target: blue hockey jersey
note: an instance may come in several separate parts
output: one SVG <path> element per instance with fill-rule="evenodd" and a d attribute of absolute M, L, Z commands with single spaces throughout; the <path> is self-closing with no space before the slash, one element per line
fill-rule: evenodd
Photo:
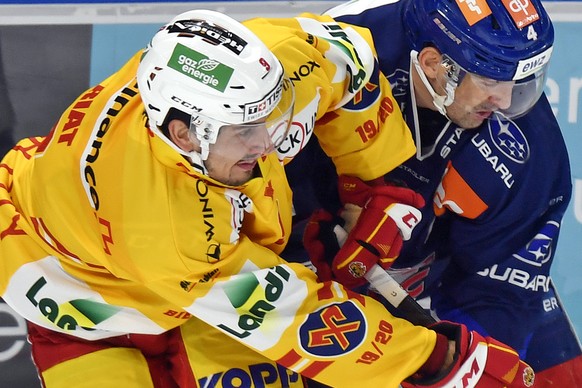
<path fill-rule="evenodd" d="M 411 101 L 411 87 L 409 80 L 411 47 L 405 34 L 402 11 L 405 1 L 364 1 L 351 1 L 327 12 L 337 20 L 367 27 L 372 31 L 382 72 L 389 78 L 396 98 L 415 139 L 418 154 L 387 175 L 390 180 L 403 181 L 411 188 L 422 194 L 426 201 L 422 223 L 415 228 L 413 238 L 405 243 L 401 254 L 393 266 L 392 273 L 416 299 L 430 297 L 431 307 L 440 318 L 464 323 L 472 329 L 494 337 L 514 347 L 527 362 L 537 370 L 543 370 L 580 356 L 580 346 L 551 282 L 550 271 L 559 236 L 561 221 L 571 197 L 571 180 L 568 154 L 560 129 L 544 94 L 528 114 L 512 121 L 495 114 L 478 128 L 467 130 L 460 128 L 436 111 L 418 108 Z M 309 189 L 305 179 L 296 184 L 298 214 L 306 213 L 304 196 L 319 192 L 321 205 L 333 211 L 329 188 Z M 352 104 L 353 109 L 375 98 L 372 86 Z M 289 166 L 290 177 L 305 175 L 300 161 Z M 307 163 L 311 171 L 324 169 L 328 164 L 313 164 L 314 155 Z"/>

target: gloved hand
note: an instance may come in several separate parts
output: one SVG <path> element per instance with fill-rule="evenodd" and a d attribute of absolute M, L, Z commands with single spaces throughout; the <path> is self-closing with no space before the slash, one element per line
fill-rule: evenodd
<path fill-rule="evenodd" d="M 334 280 L 331 268 L 331 264 L 335 255 L 339 250 L 341 237 L 336 234 L 343 222 L 340 217 L 335 216 L 323 209 L 319 209 L 313 212 L 305 228 L 303 235 L 303 244 L 309 256 L 312 263 L 316 268 L 318 277 L 322 281 Z"/>
<path fill-rule="evenodd" d="M 474 331 L 468 331 L 465 325 L 442 321 L 430 327 L 439 334 L 439 338 L 433 354 L 441 352 L 443 344 L 441 335 L 456 342 L 452 363 L 449 367 L 434 374 L 435 370 L 441 369 L 438 364 L 442 365 L 442 357 L 431 357 L 419 371 L 401 384 L 403 388 L 439 388 L 453 387 L 500 388 L 504 387 L 517 388 L 529 388 L 534 386 L 535 375 L 533 369 L 519 358 L 517 352 L 508 346 L 490 337 L 484 337 Z"/>
<path fill-rule="evenodd" d="M 348 288 L 355 288 L 366 283 L 364 276 L 371 266 L 378 263 L 385 269 L 389 268 L 400 252 L 403 242 L 410 238 L 413 230 L 421 219 L 421 213 L 419 209 L 424 206 L 424 201 L 421 195 L 407 188 L 383 184 L 372 186 L 355 177 L 339 176 L 339 183 L 340 198 L 345 206 L 352 204 L 363 207 L 361 214 L 350 232 L 345 242 L 333 259 L 332 270 L 337 280 Z"/>

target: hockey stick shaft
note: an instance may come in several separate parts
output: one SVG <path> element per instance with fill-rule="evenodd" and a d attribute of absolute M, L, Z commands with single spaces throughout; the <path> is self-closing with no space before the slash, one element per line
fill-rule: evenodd
<path fill-rule="evenodd" d="M 402 317 L 407 320 L 416 325 L 427 326 L 436 323 L 436 320 L 413 298 L 404 290 L 398 282 L 381 267 L 377 263 L 366 273 L 365 277 L 372 287 L 382 296 L 395 308 L 400 312 Z M 338 241 L 339 246 L 343 246 L 348 234 L 340 225 L 336 225 L 333 229 Z"/>
<path fill-rule="evenodd" d="M 416 325 L 429 326 L 437 322 L 415 299 L 410 296 L 394 278 L 376 263 L 366 274 L 365 276 L 371 286 L 391 304 L 395 308 L 401 313 L 403 318 L 411 322 Z"/>

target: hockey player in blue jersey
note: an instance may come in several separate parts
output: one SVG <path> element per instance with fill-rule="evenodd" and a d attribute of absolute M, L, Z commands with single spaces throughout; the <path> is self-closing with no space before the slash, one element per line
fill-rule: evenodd
<path fill-rule="evenodd" d="M 326 12 L 338 20 L 367 27 L 372 31 L 382 72 L 387 75 L 416 143 L 417 154 L 380 181 L 364 182 L 348 177 L 339 177 L 339 197 L 332 201 L 334 192 L 319 177 L 309 185 L 305 171 L 317 171 L 317 177 L 330 168 L 317 145 L 287 168 L 290 178 L 301 177 L 295 185 L 297 214 L 300 219 L 318 206 L 325 207 L 328 213 L 316 212 L 310 221 L 303 241 L 322 278 L 332 277 L 354 287 L 362 285 L 366 268 L 377 260 L 395 276 L 411 295 L 428 303 L 439 319 L 462 322 L 485 335 L 490 335 L 514 347 L 536 371 L 537 386 L 582 386 L 582 351 L 576 335 L 560 302 L 550 276 L 562 218 L 571 197 L 571 179 L 568 155 L 560 129 L 543 91 L 553 40 L 553 25 L 539 0 L 532 0 L 517 6 L 509 1 L 416 0 L 384 1 L 360 0 L 343 4 Z M 381 235 L 361 237 L 363 232 L 376 230 L 369 204 L 385 184 L 404 184 L 423 196 L 427 204 L 410 240 L 404 242 L 398 258 L 381 261 L 380 248 L 401 243 L 382 240 Z M 360 235 L 353 238 L 362 248 L 334 251 L 330 233 L 324 232 L 336 223 L 328 214 L 342 214 Z M 368 85 L 351 107 L 357 109 L 376 97 L 374 85 Z"/>

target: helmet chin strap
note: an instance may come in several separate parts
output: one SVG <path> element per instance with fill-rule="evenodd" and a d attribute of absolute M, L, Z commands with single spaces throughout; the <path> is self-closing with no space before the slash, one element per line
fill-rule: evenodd
<path fill-rule="evenodd" d="M 200 151 L 193 150 L 187 153 L 187 155 L 190 159 L 193 166 L 198 167 L 201 171 L 202 174 L 207 175 L 208 171 L 204 163 L 208 159 L 209 153 L 209 147 L 210 143 L 197 133 L 193 136 L 199 141 Z M 193 133 L 190 131 L 191 140 Z"/>
<path fill-rule="evenodd" d="M 200 151 L 200 160 L 203 161 L 207 160 L 209 155 L 209 150 L 210 144 L 214 144 L 216 142 L 218 135 L 218 130 L 220 129 L 220 125 L 212 122 L 208 119 L 202 119 L 200 115 L 196 117 L 192 116 L 190 127 L 190 133 L 194 133 L 196 138 L 199 142 L 201 150 Z M 195 129 L 192 131 L 192 125 L 195 125 Z"/>
<path fill-rule="evenodd" d="M 196 151 L 191 151 L 185 154 L 190 158 L 191 164 L 195 167 L 204 175 L 208 175 L 208 171 L 204 163 L 205 159 L 203 159 L 201 153 L 200 153 Z"/>
<path fill-rule="evenodd" d="M 204 161 L 208 159 L 209 153 L 209 142 L 205 140 L 200 140 L 200 144 L 201 150 L 199 154 L 200 156 L 201 161 Z"/>
<path fill-rule="evenodd" d="M 149 125 L 150 130 L 156 134 L 159 138 L 174 150 L 180 154 L 189 158 L 193 166 L 204 175 L 209 175 L 206 167 L 204 164 L 204 159 L 200 153 L 196 151 L 184 151 L 169 139 L 161 132 L 157 126 L 153 125 Z M 208 151 L 206 157 L 206 159 L 208 155 Z"/>
<path fill-rule="evenodd" d="M 412 49 L 411 54 L 411 65 L 414 65 L 420 78 L 433 99 L 433 103 L 440 113 L 450 120 L 448 116 L 446 111 L 446 107 L 451 105 L 454 100 L 455 90 L 457 85 L 451 81 L 447 81 L 447 83 L 445 87 L 446 95 L 442 96 L 436 93 L 425 74 L 418 60 L 418 52 Z M 411 82 L 412 84 L 412 77 L 410 77 Z"/>

